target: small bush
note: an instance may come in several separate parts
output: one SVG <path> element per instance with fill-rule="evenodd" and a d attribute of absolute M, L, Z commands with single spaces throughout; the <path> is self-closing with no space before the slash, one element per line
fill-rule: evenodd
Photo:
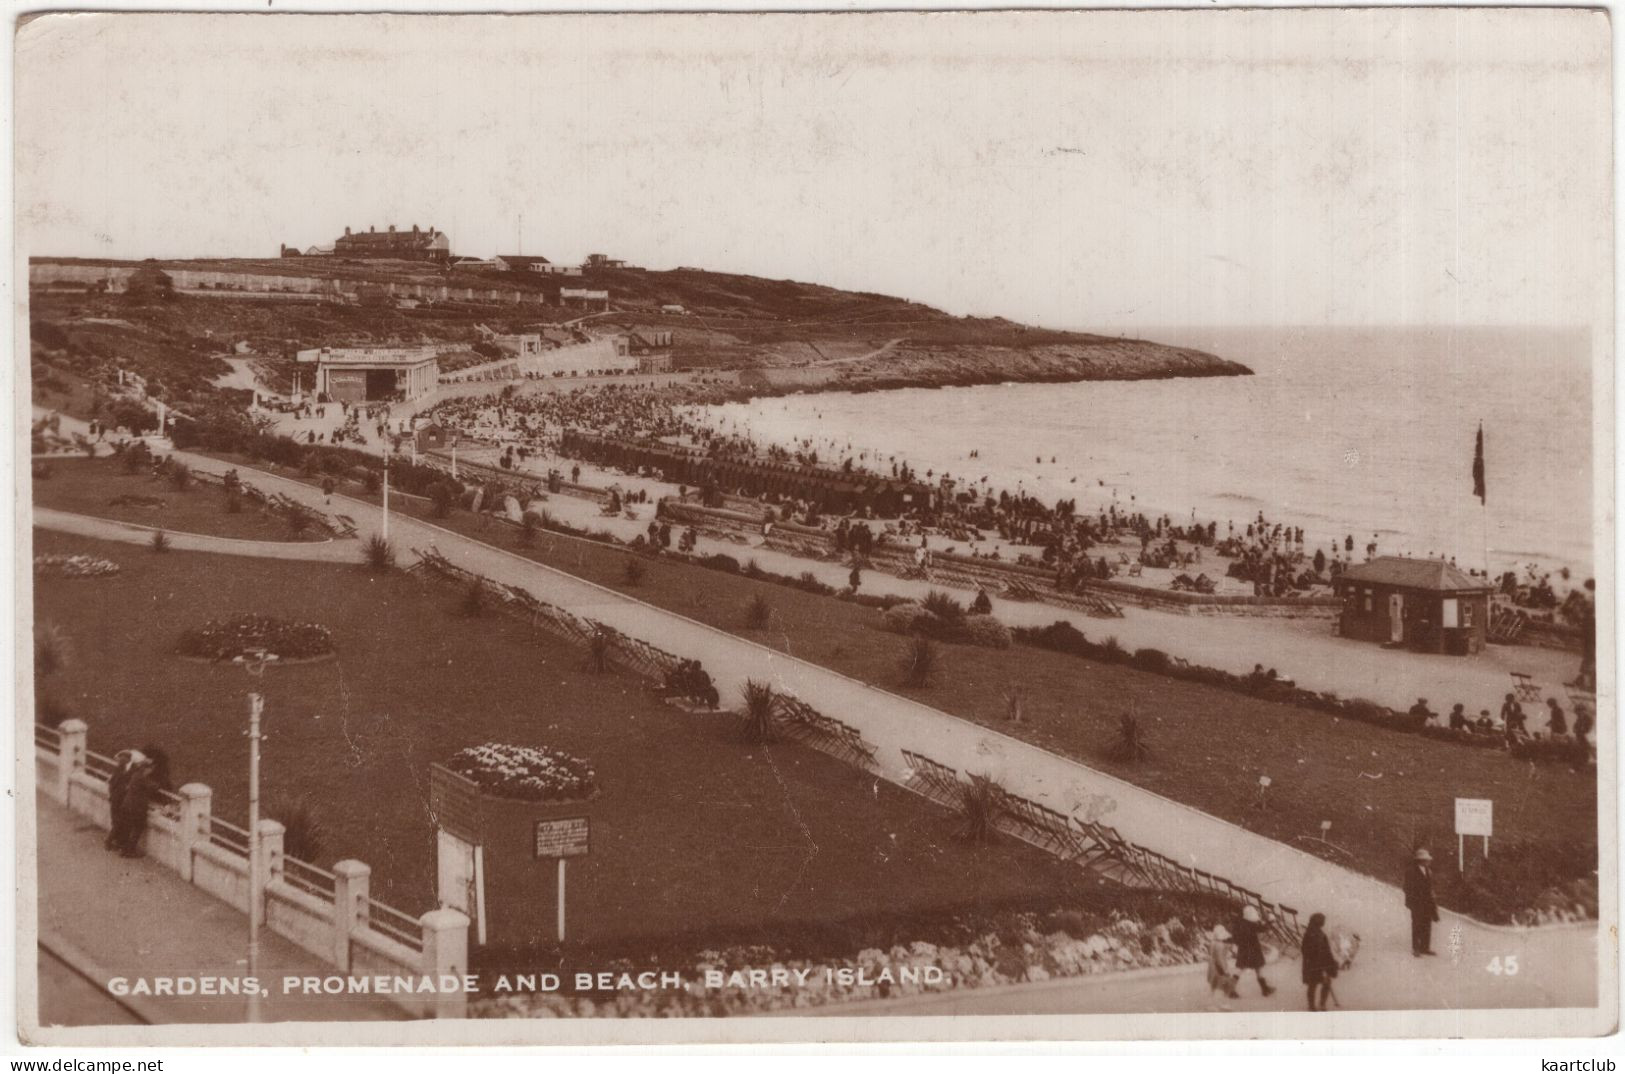
<path fill-rule="evenodd" d="M 882 617 L 883 628 L 891 632 L 901 634 L 911 634 L 916 632 L 922 619 L 935 618 L 923 605 L 912 602 L 904 602 L 885 610 Z"/>
<path fill-rule="evenodd" d="M 1133 656 L 1133 663 L 1135 667 L 1141 670 L 1154 673 L 1167 673 L 1171 666 L 1171 659 L 1166 652 L 1153 648 L 1146 647 L 1136 650 Z"/>
<path fill-rule="evenodd" d="M 470 581 L 461 603 L 461 613 L 467 618 L 479 618 L 483 616 L 485 608 L 485 595 L 483 582 L 479 578 L 475 578 Z"/>
<path fill-rule="evenodd" d="M 193 480 L 193 473 L 186 464 L 179 462 L 173 462 L 169 471 L 170 482 L 174 490 L 184 492 L 189 488 Z"/>
<path fill-rule="evenodd" d="M 700 563 L 711 569 L 737 574 L 741 572 L 739 561 L 730 556 L 718 553 L 706 556 Z"/>
<path fill-rule="evenodd" d="M 776 737 L 777 695 L 770 683 L 752 679 L 746 681 L 742 688 L 744 704 L 744 734 L 747 741 L 760 744 L 773 741 Z"/>
<path fill-rule="evenodd" d="M 998 834 L 996 825 L 1003 808 L 1004 790 L 990 777 L 972 774 L 968 784 L 962 784 L 959 811 L 960 824 L 958 834 L 960 839 L 973 845 L 986 845 L 996 841 Z"/>
<path fill-rule="evenodd" d="M 629 558 L 624 562 L 623 573 L 623 580 L 628 587 L 638 587 L 646 576 L 647 568 L 643 562 L 636 558 Z"/>
<path fill-rule="evenodd" d="M 380 491 L 382 482 L 380 473 L 375 470 L 368 469 L 363 480 L 363 486 L 366 491 L 371 494 L 375 494 Z"/>
<path fill-rule="evenodd" d="M 1010 630 L 1002 622 L 990 615 L 974 614 L 965 616 L 960 625 L 961 632 L 965 641 L 980 646 L 998 649 L 1009 649 L 1012 644 L 1012 636 Z"/>
<path fill-rule="evenodd" d="M 432 504 L 432 515 L 438 519 L 444 519 L 449 517 L 454 497 L 454 492 L 450 486 L 443 482 L 436 482 L 430 487 L 429 494 Z"/>
<path fill-rule="evenodd" d="M 1114 634 L 1106 638 L 1099 648 L 1099 656 L 1104 662 L 1117 663 L 1123 662 L 1129 655 Z"/>
<path fill-rule="evenodd" d="M 1150 751 L 1145 742 L 1137 717 L 1130 714 L 1124 714 L 1120 717 L 1118 737 L 1107 751 L 1108 757 L 1119 762 L 1134 763 L 1144 760 L 1149 757 Z"/>
<path fill-rule="evenodd" d="M 924 602 L 924 608 L 940 619 L 946 622 L 955 622 L 964 616 L 965 610 L 961 604 L 947 593 L 936 590 L 930 590 Z"/>
<path fill-rule="evenodd" d="M 909 687 L 922 688 L 928 686 L 936 663 L 936 645 L 929 637 L 916 636 L 905 652 L 903 660 L 904 681 Z"/>
<path fill-rule="evenodd" d="M 326 832 L 308 799 L 301 797 L 288 804 L 273 807 L 267 812 L 284 826 L 283 849 L 285 855 L 312 864 L 318 864 L 324 852 Z"/>
<path fill-rule="evenodd" d="M 753 596 L 747 604 L 745 615 L 747 627 L 758 630 L 767 628 L 771 622 L 773 609 L 771 604 L 763 594 L 758 593 Z"/>
<path fill-rule="evenodd" d="M 150 543 L 150 547 L 155 554 L 163 554 L 168 552 L 171 548 L 172 544 L 165 531 L 160 529 L 154 531 Z"/>
<path fill-rule="evenodd" d="M 287 523 L 290 533 L 295 537 L 301 537 L 314 522 L 308 512 L 302 508 L 292 508 L 288 514 Z"/>
<path fill-rule="evenodd" d="M 392 570 L 395 564 L 395 551 L 392 543 L 378 534 L 374 534 L 365 541 L 362 548 L 364 565 L 374 573 L 382 573 Z"/>

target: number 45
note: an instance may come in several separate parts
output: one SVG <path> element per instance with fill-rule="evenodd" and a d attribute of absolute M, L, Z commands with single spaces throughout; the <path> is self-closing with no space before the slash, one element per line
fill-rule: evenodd
<path fill-rule="evenodd" d="M 1503 958 L 1499 956 L 1492 958 L 1486 968 L 1487 972 L 1493 975 L 1499 976 L 1503 975 L 1512 976 L 1517 974 L 1519 968 L 1517 955 L 1508 955 Z"/>

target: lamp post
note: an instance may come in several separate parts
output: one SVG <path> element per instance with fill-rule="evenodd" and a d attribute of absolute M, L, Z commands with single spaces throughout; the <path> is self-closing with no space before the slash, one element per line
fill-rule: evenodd
<path fill-rule="evenodd" d="M 249 837 L 249 887 L 250 897 L 248 953 L 248 976 L 257 981 L 259 960 L 259 933 L 263 916 L 261 864 L 261 847 L 259 825 L 259 796 L 260 722 L 264 704 L 262 694 L 249 693 L 249 800 L 248 815 Z M 261 1021 L 260 990 L 257 988 L 249 994 L 248 1022 Z"/>
<path fill-rule="evenodd" d="M 389 494 L 390 450 L 387 441 L 384 447 L 384 459 L 382 493 L 382 540 L 389 541 Z"/>

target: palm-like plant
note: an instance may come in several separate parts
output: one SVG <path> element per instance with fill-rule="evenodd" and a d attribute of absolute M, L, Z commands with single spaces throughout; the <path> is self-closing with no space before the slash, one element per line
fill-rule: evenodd
<path fill-rule="evenodd" d="M 997 837 L 997 822 L 1003 809 L 1004 789 L 989 776 L 972 774 L 969 783 L 961 785 L 959 808 L 960 825 L 958 835 L 963 841 L 976 845 L 984 845 L 994 842 Z"/>
<path fill-rule="evenodd" d="M 746 621 L 749 628 L 758 630 L 764 629 L 770 624 L 772 616 L 772 605 L 762 593 L 756 593 L 748 603 L 746 610 Z"/>
<path fill-rule="evenodd" d="M 777 736 L 777 695 L 770 683 L 753 679 L 746 681 L 742 688 L 744 704 L 744 731 L 747 741 L 758 743 L 772 742 Z"/>
<path fill-rule="evenodd" d="M 155 554 L 163 554 L 168 552 L 173 544 L 163 529 L 154 531 L 150 541 L 150 547 Z"/>
<path fill-rule="evenodd" d="M 923 636 L 915 636 L 909 644 L 904 654 L 903 665 L 905 684 L 911 687 L 923 687 L 928 686 L 936 663 L 936 648 L 931 639 Z"/>
<path fill-rule="evenodd" d="M 63 628 L 53 623 L 39 623 L 35 630 L 34 663 L 36 682 L 42 682 L 65 668 L 71 663 L 72 655 L 71 639 Z"/>
<path fill-rule="evenodd" d="M 1127 763 L 1139 762 L 1150 757 L 1150 752 L 1136 716 L 1125 713 L 1120 716 L 1118 736 L 1106 752 L 1111 759 Z"/>
<path fill-rule="evenodd" d="M 395 552 L 392 542 L 375 533 L 363 545 L 363 563 L 372 573 L 382 573 L 392 570 L 395 564 Z"/>

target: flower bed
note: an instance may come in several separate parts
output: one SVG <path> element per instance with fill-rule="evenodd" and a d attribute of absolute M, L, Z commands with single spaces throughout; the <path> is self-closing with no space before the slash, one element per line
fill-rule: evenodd
<path fill-rule="evenodd" d="M 35 555 L 32 565 L 36 574 L 81 578 L 106 576 L 119 573 L 120 565 L 110 560 L 87 555 L 53 554 Z"/>
<path fill-rule="evenodd" d="M 333 654 L 334 646 L 330 630 L 318 624 L 293 622 L 269 616 L 250 613 L 227 619 L 210 621 L 203 626 L 183 633 L 177 650 L 181 655 L 214 660 L 230 660 L 255 657 L 262 653 L 271 658 L 283 660 L 309 660 Z"/>
<path fill-rule="evenodd" d="M 550 748 L 488 743 L 460 751 L 447 762 L 447 767 L 479 784 L 484 792 L 496 797 L 533 801 L 564 801 L 590 798 L 596 790 L 594 770 L 583 760 Z"/>
<path fill-rule="evenodd" d="M 726 1016 L 1071 977 L 1125 970 L 1199 963 L 1205 956 L 1207 922 L 1188 924 L 1176 916 L 1152 927 L 1133 916 L 1114 914 L 1107 921 L 1084 922 L 1085 915 L 1021 913 L 1003 927 L 987 927 L 959 942 L 932 943 L 922 940 L 864 949 L 847 959 L 797 959 L 762 945 L 699 952 L 682 970 L 684 988 L 622 992 L 609 999 L 550 992 L 516 993 L 479 1000 L 471 1010 L 477 1018 Z M 804 982 L 769 987 L 729 986 L 733 973 L 754 971 L 804 973 Z M 707 986 L 707 972 L 722 972 L 723 987 Z M 633 972 L 649 967 L 625 962 L 611 967 Z"/>

